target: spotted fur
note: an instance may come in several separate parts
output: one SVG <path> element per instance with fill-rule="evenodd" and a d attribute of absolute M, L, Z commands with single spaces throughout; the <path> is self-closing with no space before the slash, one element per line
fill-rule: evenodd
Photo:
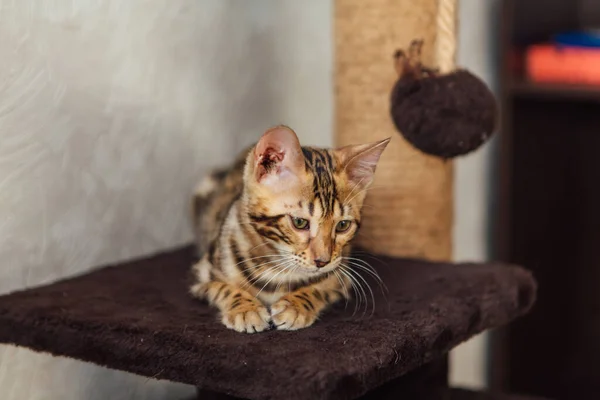
<path fill-rule="evenodd" d="M 377 162 L 389 139 L 378 142 L 335 149 L 301 147 L 294 132 L 286 127 L 280 126 L 268 130 L 254 147 L 243 152 L 231 168 L 212 173 L 199 185 L 193 200 L 193 217 L 200 260 L 193 268 L 197 281 L 191 288 L 192 295 L 206 300 L 220 311 L 222 322 L 229 328 L 242 332 L 260 332 L 274 325 L 279 329 L 293 330 L 311 326 L 327 306 L 351 295 L 348 266 L 343 263 L 348 253 L 350 242 L 360 227 L 360 213 L 367 189 L 372 180 Z"/>

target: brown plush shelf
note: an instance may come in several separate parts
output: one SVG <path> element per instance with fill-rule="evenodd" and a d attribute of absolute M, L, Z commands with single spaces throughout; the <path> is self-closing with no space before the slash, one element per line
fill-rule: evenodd
<path fill-rule="evenodd" d="M 193 260 L 192 248 L 183 248 L 142 259 L 99 269 L 86 275 L 0 297 L 0 341 L 86 361 L 155 378 L 188 383 L 204 389 L 252 399 L 283 398 L 290 399 L 353 398 L 442 356 L 459 343 L 486 329 L 500 326 L 527 312 L 535 301 L 536 285 L 530 273 L 518 267 L 498 264 L 451 264 L 378 257 L 378 261 L 365 256 L 381 274 L 389 289 L 384 298 L 373 283 L 377 307 L 373 315 L 353 314 L 354 305 L 340 305 L 311 328 L 294 332 L 272 331 L 255 335 L 240 334 L 226 329 L 217 322 L 214 311 L 188 296 L 189 268 Z"/>

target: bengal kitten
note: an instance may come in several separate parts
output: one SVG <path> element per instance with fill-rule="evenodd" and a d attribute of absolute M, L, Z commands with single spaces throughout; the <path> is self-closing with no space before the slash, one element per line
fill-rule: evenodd
<path fill-rule="evenodd" d="M 351 286 L 348 255 L 350 242 L 360 227 L 361 211 L 367 188 L 371 184 L 378 160 L 390 139 L 367 144 L 347 146 L 337 149 L 324 149 L 301 146 L 295 133 L 289 127 L 279 126 L 266 131 L 257 144 L 243 154 L 230 169 L 214 172 L 200 184 L 194 198 L 194 220 L 201 259 L 193 268 L 197 281 L 191 288 L 191 293 L 219 309 L 224 326 L 240 332 L 254 333 L 269 329 L 271 323 L 279 330 L 295 330 L 312 325 L 326 307 L 342 299 L 349 299 Z"/>

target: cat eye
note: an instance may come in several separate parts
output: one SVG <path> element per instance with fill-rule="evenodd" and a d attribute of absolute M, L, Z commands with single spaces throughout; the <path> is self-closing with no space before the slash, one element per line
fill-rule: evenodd
<path fill-rule="evenodd" d="M 309 221 L 303 218 L 291 217 L 292 221 L 293 224 L 295 228 L 301 230 L 305 230 L 309 228 Z"/>
<path fill-rule="evenodd" d="M 340 232 L 339 233 L 347 231 L 350 227 L 352 222 L 349 220 L 342 220 L 341 222 L 340 220 L 336 226 L 336 232 Z"/>

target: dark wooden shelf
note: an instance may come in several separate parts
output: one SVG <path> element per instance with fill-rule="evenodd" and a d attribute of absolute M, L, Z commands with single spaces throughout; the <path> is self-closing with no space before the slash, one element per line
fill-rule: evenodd
<path fill-rule="evenodd" d="M 600 398 L 600 349 L 597 339 L 600 328 L 600 253 L 598 249 L 600 234 L 600 142 L 600 86 L 569 84 L 540 83 L 528 80 L 524 74 L 523 49 L 530 44 L 546 42 L 557 33 L 581 30 L 589 26 L 600 26 L 600 0 L 502 0 L 499 40 L 499 73 L 502 129 L 500 133 L 495 200 L 498 204 L 493 217 L 495 232 L 493 250 L 495 259 L 524 266 L 531 270 L 538 282 L 539 291 L 536 305 L 530 314 L 493 333 L 490 355 L 490 386 L 495 390 L 526 393 L 558 400 Z"/>
<path fill-rule="evenodd" d="M 509 86 L 510 95 L 522 97 L 531 97 L 563 100 L 564 99 L 600 102 L 600 86 L 567 84 L 549 83 L 541 83 L 524 80 L 514 80 Z"/>

